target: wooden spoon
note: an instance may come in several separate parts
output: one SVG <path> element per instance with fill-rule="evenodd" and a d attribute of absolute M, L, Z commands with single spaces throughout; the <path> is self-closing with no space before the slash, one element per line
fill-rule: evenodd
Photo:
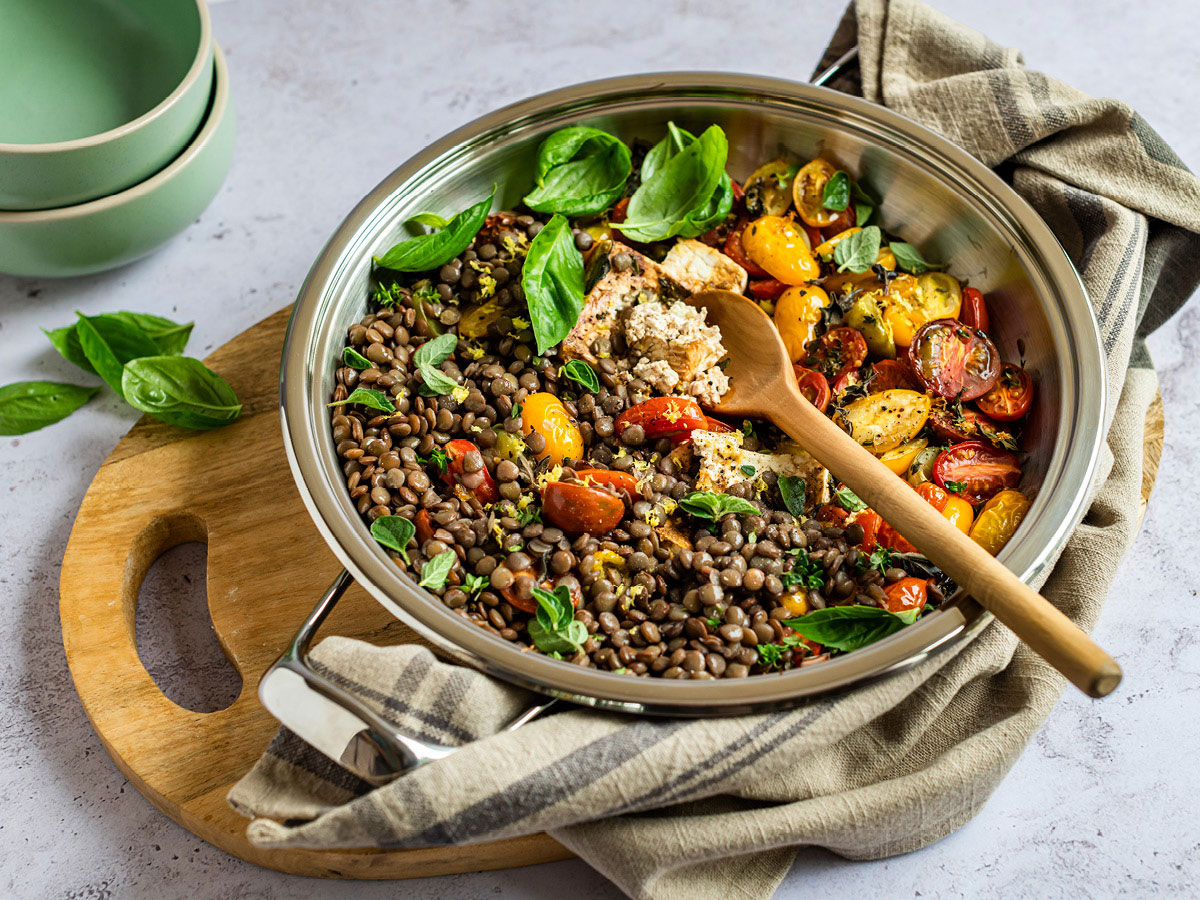
<path fill-rule="evenodd" d="M 946 519 L 884 465 L 800 394 L 786 349 L 770 318 L 752 299 L 727 291 L 708 291 L 694 295 L 689 302 L 706 310 L 708 322 L 719 326 L 729 357 L 730 388 L 715 411 L 732 415 L 766 418 L 774 422 L 993 614 L 1082 691 L 1096 698 L 1113 692 L 1123 676 L 1117 663 L 1062 613 Z"/>

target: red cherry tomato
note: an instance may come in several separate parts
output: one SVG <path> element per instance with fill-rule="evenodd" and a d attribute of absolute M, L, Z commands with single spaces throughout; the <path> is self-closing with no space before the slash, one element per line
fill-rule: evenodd
<path fill-rule="evenodd" d="M 736 431 L 734 427 L 706 414 L 704 417 L 705 421 L 705 425 L 697 430 L 721 433 L 726 433 Z M 670 436 L 670 440 L 673 446 L 681 446 L 679 445 L 690 443 L 692 431 L 686 431 Z"/>
<path fill-rule="evenodd" d="M 875 393 L 893 389 L 901 389 L 917 391 L 923 390 L 907 363 L 900 360 L 880 360 L 872 363 L 872 375 L 869 382 L 868 388 L 870 392 Z"/>
<path fill-rule="evenodd" d="M 995 346 L 984 332 L 953 319 L 939 319 L 926 323 L 915 334 L 908 351 L 911 368 L 926 389 L 949 399 L 972 400 L 986 393 L 997 381 L 1000 370 L 1000 358 Z"/>
<path fill-rule="evenodd" d="M 971 287 L 966 287 L 962 289 L 962 303 L 959 315 L 960 320 L 967 325 L 985 332 L 989 329 L 990 321 L 986 303 L 981 292 Z"/>
<path fill-rule="evenodd" d="M 724 247 L 724 253 L 745 270 L 750 277 L 757 279 L 770 278 L 769 273 L 750 260 L 744 249 L 742 242 L 742 235 L 750 220 L 744 217 L 738 221 L 727 237 Z"/>
<path fill-rule="evenodd" d="M 494 502 L 500 497 L 492 476 L 481 462 L 481 466 L 476 472 L 465 472 L 463 461 L 466 455 L 473 452 L 479 456 L 479 448 L 473 442 L 462 439 L 454 439 L 446 444 L 444 448 L 449 460 L 446 472 L 442 473 L 442 480 L 450 486 L 460 485 L 473 493 L 480 502 L 485 503 Z"/>
<path fill-rule="evenodd" d="M 912 577 L 905 577 L 884 588 L 884 605 L 890 612 L 898 613 L 913 609 L 921 609 L 926 605 L 928 584 L 928 580 Z"/>
<path fill-rule="evenodd" d="M 655 397 L 632 406 L 619 415 L 615 423 L 615 432 L 618 437 L 631 425 L 641 425 L 648 440 L 689 433 L 693 430 L 705 428 L 705 415 L 695 400 L 682 397 Z"/>
<path fill-rule="evenodd" d="M 774 279 L 749 281 L 747 290 L 751 296 L 761 300 L 768 299 L 777 299 L 791 286 Z"/>
<path fill-rule="evenodd" d="M 862 383 L 863 377 L 860 368 L 847 366 L 837 376 L 832 385 L 832 392 L 834 397 L 838 397 L 843 392 L 850 387 Z"/>
<path fill-rule="evenodd" d="M 530 614 L 536 614 L 538 607 L 538 602 L 534 597 L 525 598 L 518 596 L 515 589 L 516 578 L 509 587 L 500 590 L 503 599 L 515 608 Z M 568 576 L 560 576 L 552 581 L 543 581 L 539 587 L 551 591 L 560 584 L 567 583 L 573 606 L 577 609 L 581 607 L 583 602 L 582 593 L 578 580 L 572 577 L 568 580 Z M 514 572 L 515 576 L 527 575 L 536 578 L 536 574 L 532 567 Z"/>
<path fill-rule="evenodd" d="M 806 224 L 808 223 L 796 222 L 801 226 L 808 237 L 811 248 L 816 248 L 825 240 L 823 236 L 820 228 Z"/>
<path fill-rule="evenodd" d="M 583 484 L 558 481 L 550 483 L 542 492 L 542 509 L 544 517 L 554 525 L 571 534 L 587 533 L 598 536 L 611 531 L 623 518 L 626 508 L 624 502 L 613 493 Z"/>
<path fill-rule="evenodd" d="M 819 521 L 828 524 L 832 524 L 841 527 L 845 526 L 850 515 L 848 511 L 839 506 L 827 504 L 817 508 L 815 518 Z"/>
<path fill-rule="evenodd" d="M 640 499 L 641 495 L 635 478 L 632 474 L 615 470 L 593 469 L 576 470 L 577 477 L 586 484 L 611 487 L 617 494 L 624 493 L 635 499 Z"/>
<path fill-rule="evenodd" d="M 901 535 L 887 522 L 883 522 L 879 529 L 878 540 L 879 545 L 898 553 L 917 553 L 917 548 Z"/>
<path fill-rule="evenodd" d="M 421 509 L 416 515 L 414 519 L 415 533 L 418 547 L 423 547 L 426 542 L 433 539 L 433 535 L 434 529 L 432 524 L 430 515 L 427 509 Z"/>
<path fill-rule="evenodd" d="M 793 365 L 793 369 L 801 394 L 821 412 L 825 412 L 831 396 L 829 383 L 824 376 L 814 370 L 797 365 Z"/>
<path fill-rule="evenodd" d="M 856 225 L 856 212 L 853 204 L 848 204 L 845 209 L 837 213 L 832 223 L 820 229 L 822 239 L 827 240 Z"/>
<path fill-rule="evenodd" d="M 993 421 L 973 408 L 964 406 L 960 417 L 947 406 L 936 403 L 929 413 L 928 424 L 937 435 L 952 443 L 958 443 L 975 439 L 982 435 L 982 429 L 996 430 L 1000 427 Z"/>
<path fill-rule="evenodd" d="M 1018 486 L 1022 473 L 1017 459 L 1012 453 L 992 446 L 982 441 L 974 440 L 955 445 L 940 453 L 934 463 L 932 471 L 934 483 L 952 493 L 956 493 L 974 505 L 986 500 L 1001 490 Z"/>
<path fill-rule="evenodd" d="M 809 350 L 804 361 L 807 366 L 817 371 L 829 379 L 835 379 L 843 371 L 849 368 L 858 369 L 866 359 L 868 351 L 865 339 L 859 331 L 846 325 L 828 331 L 816 341 L 816 346 Z"/>
<path fill-rule="evenodd" d="M 864 531 L 864 537 L 858 546 L 862 552 L 869 553 L 877 548 L 879 531 L 883 523 L 882 517 L 874 511 L 869 509 L 858 512 L 849 518 L 847 524 L 853 523 L 861 526 Z"/>
<path fill-rule="evenodd" d="M 1007 362 L 1002 368 L 999 378 L 993 388 L 976 400 L 979 408 L 994 419 L 1002 421 L 1011 421 L 1024 416 L 1028 411 L 1032 403 L 1034 392 L 1032 380 L 1028 373 L 1021 367 Z"/>
<path fill-rule="evenodd" d="M 627 210 L 631 198 L 627 197 L 617 202 L 608 218 L 610 222 L 619 224 L 624 222 L 627 217 Z"/>

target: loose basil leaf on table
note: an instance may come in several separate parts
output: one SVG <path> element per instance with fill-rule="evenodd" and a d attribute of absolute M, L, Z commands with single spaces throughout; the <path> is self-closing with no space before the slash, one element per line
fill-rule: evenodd
<path fill-rule="evenodd" d="M 427 234 L 417 235 L 394 246 L 382 256 L 374 259 L 378 267 L 401 272 L 419 272 L 439 267 L 465 250 L 483 225 L 490 211 L 496 188 L 493 184 L 492 190 L 487 197 L 451 218 L 445 228 Z"/>
<path fill-rule="evenodd" d="M 180 324 L 168 319 L 154 315 L 123 311 L 91 317 L 94 321 L 116 320 L 140 329 L 156 346 L 158 355 L 180 355 L 185 348 L 193 327 L 193 323 Z M 91 374 L 97 374 L 95 368 L 88 360 L 81 345 L 77 323 L 65 327 L 43 331 L 54 347 L 64 358 Z"/>
<path fill-rule="evenodd" d="M 380 544 L 399 553 L 406 563 L 412 565 L 407 552 L 407 546 L 415 536 L 415 526 L 410 520 L 399 516 L 390 515 L 380 517 L 373 521 L 370 527 L 370 531 L 375 540 Z"/>
<path fill-rule="evenodd" d="M 42 330 L 58 352 L 67 360 L 90 374 L 97 374 L 95 369 L 87 359 L 81 346 L 76 324 L 50 330 Z"/>
<path fill-rule="evenodd" d="M 560 213 L 571 216 L 588 216 L 600 214 L 621 196 L 632 167 L 630 151 L 622 141 L 607 132 L 586 126 L 576 126 L 556 131 L 539 146 L 535 189 L 524 198 L 526 205 L 535 211 L 545 213 Z"/>
<path fill-rule="evenodd" d="M 571 359 L 560 368 L 559 373 L 560 377 L 564 377 L 576 382 L 590 392 L 594 393 L 599 390 L 599 380 L 595 372 L 585 361 L 578 359 Z"/>
<path fill-rule="evenodd" d="M 825 209 L 832 211 L 844 211 L 849 204 L 851 195 L 850 179 L 847 173 L 839 170 L 827 181 L 823 190 L 822 205 Z"/>
<path fill-rule="evenodd" d="M 805 637 L 832 649 L 843 651 L 856 650 L 889 636 L 916 621 L 920 613 L 917 608 L 896 614 L 877 607 L 854 605 L 829 607 L 809 613 L 800 617 L 784 620 L 783 624 Z"/>
<path fill-rule="evenodd" d="M 942 266 L 928 262 L 916 247 L 906 242 L 890 242 L 888 246 L 894 255 L 899 268 L 914 275 L 942 268 Z"/>
<path fill-rule="evenodd" d="M 76 326 L 82 351 L 95 372 L 119 395 L 124 396 L 122 385 L 124 365 L 135 359 L 160 355 L 159 348 L 150 337 L 137 326 L 127 321 L 110 316 L 87 317 L 78 312 L 79 319 Z"/>
<path fill-rule="evenodd" d="M 679 501 L 679 508 L 695 517 L 709 519 L 715 521 L 730 513 L 742 515 L 757 515 L 761 511 L 746 500 L 721 493 L 697 492 L 688 494 Z"/>
<path fill-rule="evenodd" d="M 242 407 L 232 389 L 221 377 L 194 358 L 173 356 L 146 356 L 125 363 L 122 384 L 124 397 L 130 405 L 167 423 L 181 427 L 200 430 L 220 427 L 238 419 Z"/>
<path fill-rule="evenodd" d="M 833 251 L 833 260 L 838 266 L 839 273 L 847 270 L 859 274 L 869 271 L 877 260 L 882 238 L 880 229 L 876 226 L 870 226 L 849 235 L 838 242 Z"/>
<path fill-rule="evenodd" d="M 563 340 L 578 321 L 584 302 L 584 278 L 582 257 L 575 245 L 568 220 L 556 213 L 531 242 L 522 271 L 522 287 L 529 310 L 531 323 L 540 355 Z"/>
<path fill-rule="evenodd" d="M 546 653 L 556 653 L 560 655 L 572 655 L 581 650 L 588 636 L 586 626 L 574 619 L 574 608 L 568 587 L 560 585 L 552 591 L 539 587 L 533 588 L 533 595 L 539 606 L 536 615 L 526 626 L 536 647 Z"/>
<path fill-rule="evenodd" d="M 421 575 L 418 586 L 438 590 L 444 588 L 449 574 L 458 560 L 457 556 L 453 550 L 445 550 L 426 562 L 421 570 Z"/>
<path fill-rule="evenodd" d="M 25 434 L 58 422 L 82 406 L 100 390 L 100 386 L 86 387 L 70 384 L 45 381 L 30 381 L 15 383 L 0 387 L 0 435 L 16 435 Z"/>
<path fill-rule="evenodd" d="M 326 404 L 330 407 L 352 404 L 359 404 L 381 412 L 394 413 L 395 408 L 387 394 L 373 389 L 357 387 L 343 400 Z"/>
<path fill-rule="evenodd" d="M 791 475 L 781 475 L 778 480 L 778 487 L 784 504 L 788 511 L 798 520 L 802 520 L 804 516 L 804 507 L 806 496 L 806 483 L 802 477 Z"/>
<path fill-rule="evenodd" d="M 451 333 L 446 333 L 428 341 L 415 351 L 413 359 L 424 380 L 424 387 L 422 393 L 434 396 L 448 395 L 459 386 L 457 382 L 438 368 L 440 364 L 450 358 L 457 345 L 457 337 Z"/>

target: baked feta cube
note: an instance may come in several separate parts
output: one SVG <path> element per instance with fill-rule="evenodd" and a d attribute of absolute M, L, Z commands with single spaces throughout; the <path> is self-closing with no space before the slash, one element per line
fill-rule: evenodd
<path fill-rule="evenodd" d="M 741 293 L 746 289 L 748 278 L 746 270 L 724 253 L 697 240 L 679 240 L 669 251 L 662 264 L 663 271 L 674 280 L 693 293 L 705 290 L 721 289 Z"/>

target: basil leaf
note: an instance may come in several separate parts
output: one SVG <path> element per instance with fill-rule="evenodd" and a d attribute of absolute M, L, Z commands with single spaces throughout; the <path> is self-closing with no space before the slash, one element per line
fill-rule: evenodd
<path fill-rule="evenodd" d="M 125 364 L 121 383 L 126 401 L 134 407 L 170 424 L 193 429 L 205 429 L 223 426 L 237 419 L 242 409 L 231 387 L 218 375 L 194 358 L 175 356 L 149 356 L 132 360 Z M 86 347 L 86 332 L 81 332 Z"/>
<path fill-rule="evenodd" d="M 150 314 L 121 311 L 97 317 L 102 319 L 115 318 L 137 327 L 154 342 L 158 349 L 159 355 L 182 355 L 195 323 L 190 322 L 181 324 L 162 317 Z"/>
<path fill-rule="evenodd" d="M 741 515 L 755 515 L 760 512 L 758 508 L 744 499 L 721 493 L 699 492 L 692 492 L 679 501 L 679 507 L 694 517 L 709 519 L 715 521 L 730 513 Z"/>
<path fill-rule="evenodd" d="M 826 183 L 823 191 L 822 206 L 826 209 L 833 211 L 844 211 L 849 204 L 851 195 L 850 180 L 848 174 L 843 171 L 837 171 Z"/>
<path fill-rule="evenodd" d="M 583 261 L 572 237 L 568 220 L 557 212 L 531 242 L 522 271 L 522 284 L 540 356 L 564 339 L 578 321 L 583 305 Z"/>
<path fill-rule="evenodd" d="M 836 606 L 814 611 L 798 618 L 784 620 L 784 624 L 806 638 L 836 650 L 850 651 L 859 649 L 893 634 L 915 621 L 920 610 L 906 610 L 907 615 L 898 615 L 876 607 L 853 605 L 849 606 Z"/>
<path fill-rule="evenodd" d="M 868 194 L 856 180 L 851 185 L 851 193 L 856 201 L 855 205 L 856 225 L 864 228 L 878 205 L 877 201 Z"/>
<path fill-rule="evenodd" d="M 490 211 L 496 188 L 493 184 L 492 190 L 486 198 L 454 216 L 442 230 L 415 236 L 392 247 L 381 257 L 376 257 L 375 262 L 378 267 L 403 272 L 419 272 L 437 268 L 465 250 L 482 227 Z"/>
<path fill-rule="evenodd" d="M 926 261 L 918 249 L 914 246 L 905 242 L 890 242 L 889 247 L 896 259 L 898 267 L 915 275 L 941 268 L 942 267 Z"/>
<path fill-rule="evenodd" d="M 94 370 L 114 391 L 123 396 L 122 389 L 123 368 L 126 363 L 137 358 L 158 356 L 159 352 L 157 345 L 137 326 L 110 316 L 87 317 L 78 312 L 79 320 L 76 325 L 82 351 Z"/>
<path fill-rule="evenodd" d="M 594 393 L 599 390 L 599 381 L 595 372 L 585 361 L 578 359 L 571 359 L 559 369 L 559 377 L 564 377 L 576 382 L 590 392 Z"/>
<path fill-rule="evenodd" d="M 643 165 L 643 182 L 631 197 L 625 222 L 612 225 L 631 239 L 647 243 L 678 235 L 694 237 L 725 207 L 723 192 L 728 145 L 724 132 L 716 125 L 710 126 L 700 137 L 688 142 L 690 135 L 672 126 L 670 134 L 651 151 Z M 723 195 L 714 202 L 714 194 L 720 187 Z M 687 145 L 674 152 L 681 143 Z"/>
<path fill-rule="evenodd" d="M 425 343 L 414 352 L 413 359 L 424 381 L 423 393 L 434 395 L 447 395 L 460 386 L 457 381 L 440 370 L 439 365 L 451 357 L 457 345 L 457 337 L 451 333 L 445 333 Z"/>
<path fill-rule="evenodd" d="M 435 229 L 445 229 L 451 222 L 438 214 L 425 212 L 427 213 L 419 213 L 406 220 L 405 225 L 416 224 L 426 226 Z"/>
<path fill-rule="evenodd" d="M 458 560 L 457 556 L 453 550 L 447 550 L 438 554 L 424 564 L 418 586 L 435 590 L 439 590 L 445 587 L 447 577 Z"/>
<path fill-rule="evenodd" d="M 806 489 L 806 483 L 802 477 L 791 475 L 783 475 L 778 478 L 778 486 L 785 508 L 798 520 L 803 518 L 805 509 Z"/>
<path fill-rule="evenodd" d="M 349 404 L 359 404 L 378 411 L 389 413 L 394 413 L 395 409 L 388 395 L 380 391 L 367 388 L 358 387 L 348 395 L 345 400 L 337 401 L 327 404 L 328 407 L 339 406 Z"/>
<path fill-rule="evenodd" d="M 852 491 L 847 487 L 843 486 L 834 491 L 834 498 L 837 503 L 849 512 L 856 512 L 865 510 L 869 507 Z"/>
<path fill-rule="evenodd" d="M 528 207 L 538 212 L 579 216 L 598 215 L 622 195 L 626 181 L 632 170 L 631 156 L 628 147 L 616 137 L 601 130 L 584 126 L 576 126 L 559 130 L 548 137 L 538 149 L 537 187 L 523 199 Z"/>
<path fill-rule="evenodd" d="M 373 367 L 371 361 L 366 358 L 352 347 L 346 347 L 343 353 L 343 360 L 346 365 L 360 371 Z"/>
<path fill-rule="evenodd" d="M 746 464 L 739 466 L 739 471 L 747 478 L 751 478 L 755 476 L 756 470 L 754 466 Z"/>
<path fill-rule="evenodd" d="M 733 198 L 732 183 L 727 173 L 722 171 L 718 186 L 706 204 L 687 215 L 676 233 L 680 237 L 695 237 L 712 229 L 722 222 L 732 209 Z M 686 147 L 696 141 L 695 136 L 669 121 L 667 135 L 647 153 L 640 170 L 643 183 L 661 169 L 675 156 Z"/>
<path fill-rule="evenodd" d="M 652 178 L 675 156 L 679 153 L 689 144 L 695 141 L 695 136 L 689 132 L 676 126 L 673 121 L 669 121 L 667 126 L 668 134 L 650 149 L 643 159 L 640 174 L 642 183 Z"/>
<path fill-rule="evenodd" d="M 100 390 L 100 386 L 86 387 L 71 384 L 42 381 L 17 382 L 0 388 L 0 435 L 18 435 L 28 433 L 58 422 L 82 406 Z"/>
<path fill-rule="evenodd" d="M 97 374 L 95 369 L 87 359 L 81 346 L 76 325 L 72 325 L 48 331 L 43 329 L 44 333 L 58 352 L 67 360 L 90 374 Z"/>
<path fill-rule="evenodd" d="M 527 628 L 534 645 L 544 653 L 573 654 L 581 649 L 588 636 L 587 630 L 583 623 L 574 620 L 574 610 L 568 587 L 560 586 L 551 591 L 539 587 L 533 588 L 533 595 L 539 605 L 536 616 L 528 623 Z"/>
<path fill-rule="evenodd" d="M 856 273 L 863 273 L 870 270 L 877 260 L 881 242 L 881 232 L 877 226 L 869 226 L 837 242 L 832 256 L 840 272 L 847 270 Z"/>
<path fill-rule="evenodd" d="M 406 563 L 412 565 L 406 548 L 415 536 L 415 527 L 412 521 L 400 516 L 388 515 L 375 519 L 370 526 L 370 531 L 375 540 L 380 544 L 399 553 Z"/>

